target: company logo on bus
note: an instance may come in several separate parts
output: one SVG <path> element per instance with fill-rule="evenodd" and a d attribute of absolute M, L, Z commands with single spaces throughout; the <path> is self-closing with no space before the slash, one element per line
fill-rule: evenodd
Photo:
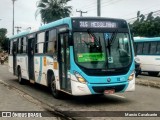
<path fill-rule="evenodd" d="M 107 78 L 107 82 L 111 82 L 111 79 L 109 78 Z"/>

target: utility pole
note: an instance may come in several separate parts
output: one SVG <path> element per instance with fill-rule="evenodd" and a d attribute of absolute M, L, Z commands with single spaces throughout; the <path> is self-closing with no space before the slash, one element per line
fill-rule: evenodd
<path fill-rule="evenodd" d="M 23 27 L 19 27 L 17 26 L 15 27 L 17 30 L 17 34 L 22 30 L 19 30 Z"/>
<path fill-rule="evenodd" d="M 80 10 L 78 11 L 77 9 L 76 12 L 80 12 L 80 14 L 81 18 L 83 13 L 87 13 L 87 11 L 84 12 Z"/>
<path fill-rule="evenodd" d="M 14 36 L 14 4 L 16 0 L 12 0 L 13 4 L 13 25 L 12 29 L 13 29 L 12 33 Z"/>
<path fill-rule="evenodd" d="M 101 16 L 101 1 L 99 0 L 97 0 L 97 16 Z"/>

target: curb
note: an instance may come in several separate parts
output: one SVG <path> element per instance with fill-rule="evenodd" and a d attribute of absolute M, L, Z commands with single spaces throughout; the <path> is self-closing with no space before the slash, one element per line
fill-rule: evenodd
<path fill-rule="evenodd" d="M 157 88 L 159 88 L 160 90 L 160 82 L 158 82 L 147 80 L 141 80 L 137 78 L 136 79 L 136 84 L 146 86 Z"/>
<path fill-rule="evenodd" d="M 59 117 L 63 120 L 74 120 L 74 118 L 72 118 L 64 114 L 63 113 L 61 110 L 59 110 L 52 106 L 39 100 L 36 98 L 23 91 L 14 86 L 11 85 L 1 80 L 0 79 L 0 84 L 1 84 L 10 89 L 10 90 L 14 90 L 21 96 L 27 99 L 28 101 L 33 103 L 39 106 L 40 106 L 48 112 L 53 114 L 57 116 L 58 117 Z"/>

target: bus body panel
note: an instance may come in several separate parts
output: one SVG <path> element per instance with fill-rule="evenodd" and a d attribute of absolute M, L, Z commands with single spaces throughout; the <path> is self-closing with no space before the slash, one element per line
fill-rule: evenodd
<path fill-rule="evenodd" d="M 34 66 L 35 72 L 35 82 L 43 85 L 47 86 L 46 75 L 46 64 L 44 67 L 44 59 L 43 61 L 44 57 L 45 56 L 34 56 L 34 62 L 35 62 Z"/>
<path fill-rule="evenodd" d="M 34 59 L 35 66 L 34 64 L 35 72 L 35 82 L 43 85 L 48 86 L 47 76 L 47 72 L 50 70 L 52 71 L 55 77 L 56 81 L 57 85 L 56 83 L 56 87 L 59 91 L 60 90 L 59 79 L 58 68 L 58 64 L 57 61 L 53 61 L 53 57 L 47 56 L 35 56 Z M 57 66 L 57 68 L 54 69 L 54 66 Z"/>
<path fill-rule="evenodd" d="M 128 82 L 128 86 L 126 87 L 125 91 L 129 91 L 127 92 L 131 91 L 135 91 L 135 74 L 133 79 L 134 80 L 132 80 Z"/>
<path fill-rule="evenodd" d="M 53 57 L 47 56 L 46 55 L 47 61 L 47 66 L 46 71 L 46 75 L 47 77 L 47 73 L 49 70 L 53 71 L 54 76 L 55 76 L 56 83 L 56 87 L 59 91 L 60 89 L 59 76 L 59 69 L 57 60 L 54 60 Z M 47 78 L 46 77 L 46 79 L 47 79 Z"/>
<path fill-rule="evenodd" d="M 26 79 L 27 81 L 29 79 L 28 72 L 28 56 L 26 55 L 17 55 L 17 69 L 19 65 L 21 69 L 22 78 Z"/>
<path fill-rule="evenodd" d="M 142 71 L 160 71 L 160 56 L 156 55 L 137 55 L 136 59 L 138 59 L 137 63 L 138 62 L 141 63 L 141 67 Z"/>
<path fill-rule="evenodd" d="M 75 96 L 82 95 L 88 95 L 92 94 L 90 90 L 91 89 L 89 89 L 87 84 L 84 84 L 74 80 L 71 80 L 71 83 L 72 95 L 77 95 Z"/>
<path fill-rule="evenodd" d="M 9 72 L 13 73 L 13 56 L 11 55 L 10 54 L 8 60 L 9 58 L 8 66 L 9 64 Z"/>

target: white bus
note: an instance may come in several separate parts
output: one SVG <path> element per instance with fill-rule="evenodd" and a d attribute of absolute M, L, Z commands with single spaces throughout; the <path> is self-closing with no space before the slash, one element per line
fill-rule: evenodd
<path fill-rule="evenodd" d="M 149 75 L 153 76 L 157 76 L 159 74 L 160 70 L 160 37 L 155 37 L 151 38 L 142 38 L 134 39 L 134 44 L 136 45 L 134 45 L 136 57 L 135 58 L 136 62 L 140 63 L 141 65 L 141 71 L 144 72 L 148 72 Z"/>
<path fill-rule="evenodd" d="M 37 31 L 31 31 L 20 33 L 11 37 L 10 40 L 9 67 L 10 72 L 18 76 L 18 79 L 21 84 L 24 83 L 24 79 L 40 84 L 50 87 L 54 97 L 58 98 L 62 92 L 64 92 L 73 95 L 81 95 L 100 94 L 109 93 L 130 91 L 134 91 L 135 87 L 135 75 L 134 68 L 135 70 L 133 44 L 131 38 L 130 30 L 126 21 L 121 19 L 102 18 L 90 17 L 74 17 L 72 18 L 68 17 L 45 25 L 40 27 Z"/>

